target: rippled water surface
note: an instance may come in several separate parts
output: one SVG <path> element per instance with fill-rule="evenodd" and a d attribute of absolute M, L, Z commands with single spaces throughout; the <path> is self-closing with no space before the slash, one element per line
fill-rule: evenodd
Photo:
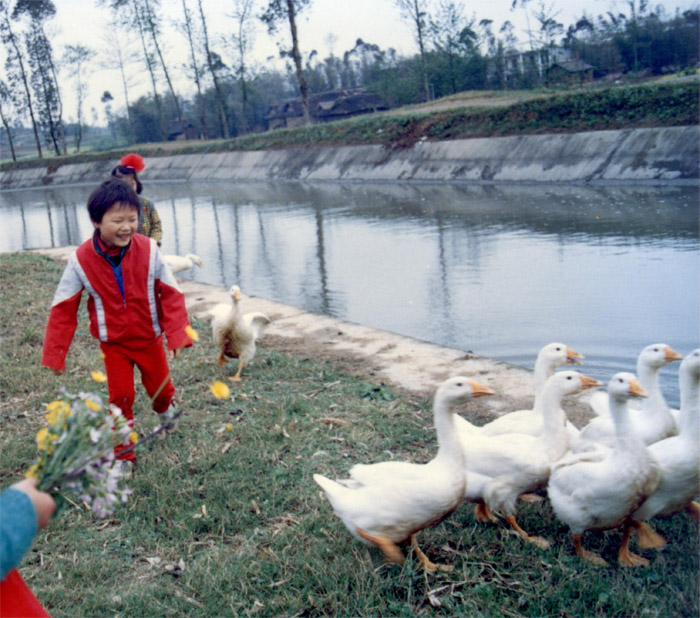
<path fill-rule="evenodd" d="M 183 276 L 227 287 L 235 283 L 250 294 L 529 367 L 541 345 L 558 340 L 586 355 L 585 372 L 605 382 L 618 370 L 634 370 L 636 355 L 648 343 L 666 342 L 683 354 L 700 345 L 700 273 L 698 189 L 694 187 L 517 185 L 290 183 L 214 183 L 147 184 L 143 192 L 155 202 L 164 225 L 164 253 L 198 253 L 206 265 Z M 78 244 L 92 233 L 85 205 L 91 186 L 3 192 L 1 210 L 0 251 Z M 662 372 L 662 386 L 669 401 L 678 405 L 677 363 Z"/>

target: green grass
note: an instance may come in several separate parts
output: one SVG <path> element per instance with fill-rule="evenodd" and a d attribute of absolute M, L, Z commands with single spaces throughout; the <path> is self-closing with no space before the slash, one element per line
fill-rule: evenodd
<path fill-rule="evenodd" d="M 178 433 L 146 443 L 138 455 L 138 468 L 130 484 L 136 494 L 110 520 L 97 521 L 81 508 L 71 507 L 39 534 L 19 570 L 54 618 L 82 616 L 455 616 L 698 616 L 698 531 L 685 514 L 653 524 L 670 542 L 664 550 L 641 552 L 652 561 L 648 569 L 599 568 L 581 563 L 574 555 L 565 527 L 554 519 L 548 503 L 520 506 L 519 519 L 525 529 L 555 542 L 549 551 L 531 548 L 501 525 L 478 525 L 466 503 L 441 524 L 418 534 L 423 549 L 432 559 L 454 565 L 454 572 L 425 575 L 410 558 L 403 566 L 386 566 L 379 551 L 363 546 L 351 538 L 311 479 L 312 474 L 344 475 L 352 464 L 396 457 L 425 462 L 436 452 L 430 402 L 393 392 L 387 386 L 342 373 L 333 363 L 284 355 L 263 345 L 229 400 L 213 400 L 207 386 L 231 370 L 219 368 L 206 323 L 194 323 L 202 340 L 171 365 L 183 415 Z M 34 458 L 33 437 L 43 421 L 42 403 L 53 400 L 59 387 L 104 392 L 106 388 L 89 380 L 89 371 L 101 367 L 96 343 L 88 333 L 84 310 L 68 361 L 68 372 L 59 378 L 39 366 L 44 324 L 62 264 L 30 253 L 0 255 L 3 372 L 0 377 L 0 476 L 3 489 L 20 477 Z M 587 533 L 585 544 L 614 564 L 620 532 Z M 142 392 L 136 408 L 137 429 L 143 434 L 158 424 Z M 327 418 L 344 419 L 350 425 L 328 424 Z"/>
<path fill-rule="evenodd" d="M 697 125 L 699 119 L 698 80 L 684 82 L 656 81 L 639 85 L 592 86 L 576 91 L 507 91 L 472 93 L 485 100 L 507 96 L 515 101 L 510 104 L 456 107 L 439 111 L 427 112 L 413 106 L 396 110 L 365 115 L 347 120 L 253 134 L 227 140 L 191 141 L 181 145 L 173 142 L 165 144 L 145 144 L 102 152 L 90 152 L 62 157 L 34 158 L 0 164 L 0 171 L 45 166 L 55 166 L 97 160 L 113 160 L 135 149 L 145 157 L 154 157 L 181 154 L 222 152 L 236 150 L 260 150 L 367 144 L 379 144 L 389 149 L 412 147 L 420 139 L 438 140 L 561 132 L 572 132 L 666 126 Z"/>

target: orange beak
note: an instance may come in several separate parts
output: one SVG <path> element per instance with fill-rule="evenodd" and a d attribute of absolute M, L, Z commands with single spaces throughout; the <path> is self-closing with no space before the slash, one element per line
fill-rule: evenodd
<path fill-rule="evenodd" d="M 494 395 L 494 392 L 492 390 L 485 386 L 476 382 L 470 380 L 469 382 L 473 390 L 473 397 L 478 397 L 490 395 Z"/>
<path fill-rule="evenodd" d="M 642 386 L 636 379 L 630 381 L 630 385 L 628 390 L 631 395 L 638 397 L 642 397 L 646 398 L 648 395 Z"/>
<path fill-rule="evenodd" d="M 665 349 L 665 361 L 670 362 L 683 359 L 683 356 L 671 348 L 667 346 Z"/>
<path fill-rule="evenodd" d="M 572 364 L 581 365 L 582 363 L 578 361 L 586 359 L 584 358 L 586 357 L 570 348 L 567 348 L 567 363 Z"/>
<path fill-rule="evenodd" d="M 590 377 L 584 375 L 580 375 L 581 382 L 582 386 L 581 387 L 583 390 L 597 387 L 602 386 L 602 383 Z"/>

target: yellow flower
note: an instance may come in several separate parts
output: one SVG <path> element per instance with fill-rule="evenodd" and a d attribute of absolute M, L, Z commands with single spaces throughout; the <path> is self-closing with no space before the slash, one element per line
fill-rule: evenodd
<path fill-rule="evenodd" d="M 138 443 L 139 439 L 138 435 L 136 431 L 132 431 L 129 435 L 129 438 L 132 444 L 134 444 Z"/>
<path fill-rule="evenodd" d="M 33 464 L 27 471 L 25 474 L 25 478 L 34 478 L 38 480 L 39 480 L 38 471 L 38 464 Z"/>
<path fill-rule="evenodd" d="M 196 330 L 189 325 L 187 325 L 185 329 L 186 334 L 194 341 L 197 342 L 199 341 L 199 336 Z"/>
<path fill-rule="evenodd" d="M 100 409 L 100 404 L 96 402 L 89 399 L 85 399 L 85 405 L 91 410 L 95 411 L 99 411 Z"/>
<path fill-rule="evenodd" d="M 106 376 L 103 372 L 99 371 L 91 371 L 91 376 L 94 381 L 102 383 L 107 381 L 107 377 Z"/>
<path fill-rule="evenodd" d="M 222 382 L 216 380 L 210 387 L 212 394 L 218 399 L 227 399 L 230 395 L 230 390 L 228 386 Z"/>
<path fill-rule="evenodd" d="M 39 450 L 47 450 L 50 444 L 51 444 L 51 440 L 48 428 L 44 427 L 45 428 L 40 429 L 36 435 L 36 440 Z"/>
<path fill-rule="evenodd" d="M 228 431 L 232 431 L 233 429 L 233 425 L 231 423 L 227 423 L 225 427 L 226 430 Z"/>
<path fill-rule="evenodd" d="M 68 412 L 70 409 L 70 405 L 66 401 L 60 400 L 56 400 L 46 405 L 47 410 L 49 413 L 56 412 Z"/>

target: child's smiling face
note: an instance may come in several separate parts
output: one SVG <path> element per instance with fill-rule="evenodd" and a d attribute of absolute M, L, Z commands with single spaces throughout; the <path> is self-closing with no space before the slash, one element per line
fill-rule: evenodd
<path fill-rule="evenodd" d="M 100 238 L 104 244 L 109 249 L 113 249 L 126 247 L 137 230 L 138 226 L 138 211 L 132 205 L 118 202 L 110 207 L 104 214 L 101 223 L 92 223 L 99 232 Z"/>

